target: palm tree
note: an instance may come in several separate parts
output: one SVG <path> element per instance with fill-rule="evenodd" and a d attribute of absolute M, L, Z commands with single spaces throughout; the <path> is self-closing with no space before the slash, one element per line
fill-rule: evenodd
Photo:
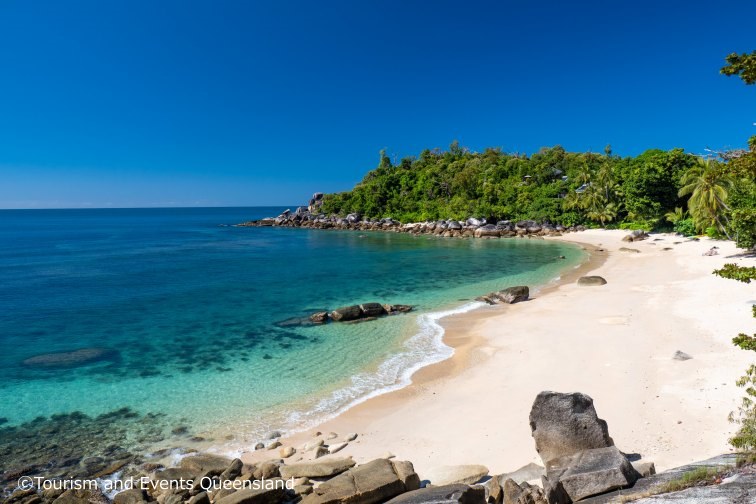
<path fill-rule="evenodd" d="M 707 227 L 714 226 L 728 237 L 726 227 L 729 222 L 727 216 L 729 209 L 726 203 L 728 192 L 732 185 L 732 180 L 722 169 L 720 164 L 710 159 L 699 158 L 696 165 L 690 168 L 683 176 L 681 182 L 683 186 L 679 191 L 678 196 L 690 195 L 688 202 L 688 209 L 698 229 L 703 230 Z"/>

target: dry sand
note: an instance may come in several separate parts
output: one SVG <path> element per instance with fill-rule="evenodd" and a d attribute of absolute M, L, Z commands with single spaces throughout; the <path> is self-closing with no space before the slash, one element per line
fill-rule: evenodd
<path fill-rule="evenodd" d="M 662 470 L 729 451 L 727 440 L 734 428 L 726 419 L 744 393 L 733 383 L 753 360 L 752 354 L 732 346 L 731 339 L 740 332 L 755 332 L 750 306 L 756 301 L 756 286 L 715 277 L 711 271 L 727 262 L 756 266 L 755 257 L 746 257 L 731 242 L 689 241 L 666 233 L 637 243 L 622 242 L 623 231 L 593 230 L 552 239 L 578 242 L 594 253 L 591 261 L 578 272 L 604 276 L 609 284 L 595 287 L 577 287 L 574 274 L 566 276 L 558 286 L 543 290 L 530 301 L 509 306 L 496 306 L 445 319 L 445 342 L 456 349 L 453 358 L 418 371 L 409 387 L 368 400 L 315 429 L 281 441 L 299 447 L 317 431 L 360 434 L 337 456 L 352 456 L 360 463 L 389 453 L 413 462 L 420 476 L 438 466 L 454 464 L 484 464 L 494 473 L 509 472 L 531 462 L 540 463 L 530 432 L 528 417 L 533 400 L 540 391 L 582 392 L 592 396 L 599 416 L 607 421 L 616 445 L 627 453 L 638 453 Z M 249 461 L 278 454 L 266 450 L 241 457 Z M 678 349 L 694 358 L 684 361 L 672 359 Z M 701 255 L 715 245 L 720 255 Z M 621 247 L 637 249 L 640 253 L 619 251 Z M 301 452 L 288 460 L 292 463 L 302 457 Z"/>

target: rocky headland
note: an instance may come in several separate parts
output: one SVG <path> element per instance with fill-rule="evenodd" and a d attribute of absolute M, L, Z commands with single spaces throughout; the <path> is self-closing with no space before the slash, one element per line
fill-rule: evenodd
<path fill-rule="evenodd" d="M 97 503 L 132 504 L 283 504 L 287 503 L 318 504 L 419 504 L 442 503 L 485 504 L 542 504 L 650 502 L 673 502 L 677 503 L 712 502 L 750 503 L 756 501 L 756 467 L 747 464 L 736 467 L 734 457 L 722 457 L 687 468 L 675 469 L 656 476 L 653 462 L 644 460 L 640 454 L 620 451 L 610 435 L 607 423 L 598 417 L 591 397 L 581 393 L 562 393 L 546 391 L 539 393 L 531 407 L 529 423 L 536 450 L 543 465 L 531 464 L 511 473 L 491 475 L 484 465 L 440 466 L 425 473 L 417 473 L 412 462 L 397 460 L 391 453 L 361 464 L 340 453 L 359 438 L 358 434 L 315 433 L 310 440 L 294 447 L 276 431 L 269 434 L 267 443 L 259 443 L 254 450 L 268 454 L 253 464 L 212 454 L 187 453 L 177 465 L 170 467 L 154 462 L 115 466 L 95 474 L 82 473 L 81 478 L 111 478 L 99 488 L 65 488 L 63 483 L 40 488 L 30 486 L 18 489 L 7 495 L 5 502 L 21 504 L 88 504 Z M 130 487 L 106 494 L 107 484 L 116 480 L 132 482 Z M 690 478 L 691 471 L 704 477 Z"/>

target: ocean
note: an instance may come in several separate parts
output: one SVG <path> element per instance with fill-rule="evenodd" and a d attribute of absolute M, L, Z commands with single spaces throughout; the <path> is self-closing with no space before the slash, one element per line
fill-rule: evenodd
<path fill-rule="evenodd" d="M 232 227 L 235 223 L 279 214 L 282 208 L 193 208 L 0 211 L 0 444 L 16 446 L 4 452 L 10 459 L 26 449 L 16 445 L 20 432 L 40 440 L 39 460 L 56 453 L 54 445 L 86 441 L 94 452 L 106 441 L 130 452 L 183 446 L 202 442 L 228 446 L 229 451 L 249 449 L 271 429 L 289 431 L 316 423 L 374 395 L 406 385 L 413 370 L 451 355 L 452 351 L 441 342 L 440 317 L 479 306 L 473 297 L 512 285 L 543 286 L 587 258 L 580 247 L 550 241 L 526 239 L 464 240 L 391 233 Z M 300 319 L 316 311 L 369 301 L 416 306 L 413 312 L 357 324 L 302 325 Z M 50 364 L 49 354 L 82 350 L 97 356 L 91 361 Z"/>

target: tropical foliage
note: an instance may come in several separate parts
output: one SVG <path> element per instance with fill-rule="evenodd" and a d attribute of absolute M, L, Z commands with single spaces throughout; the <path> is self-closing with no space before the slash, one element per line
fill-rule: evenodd
<path fill-rule="evenodd" d="M 491 148 L 479 153 L 471 151 L 454 142 L 447 151 L 425 150 L 417 158 L 406 158 L 394 166 L 383 151 L 380 157 L 379 166 L 368 173 L 352 191 L 325 196 L 323 211 L 345 215 L 354 212 L 369 218 L 392 217 L 404 222 L 438 219 L 464 219 L 473 216 L 495 219 L 532 219 L 568 225 L 637 225 L 648 228 L 669 225 L 663 215 L 685 205 L 685 197 L 678 196 L 684 172 L 696 165 L 696 157 L 677 149 L 669 151 L 650 150 L 634 158 L 623 158 L 612 155 L 609 147 L 604 154 L 567 152 L 560 146 L 542 149 L 532 156 Z"/>
<path fill-rule="evenodd" d="M 729 420 L 739 425 L 738 432 L 730 439 L 730 443 L 736 448 L 747 453 L 756 453 L 756 364 L 752 364 L 746 371 L 744 375 L 737 380 L 736 385 L 745 389 L 746 394 L 736 412 L 730 414 Z M 746 283 L 756 280 L 756 267 L 745 267 L 732 263 L 724 265 L 721 269 L 715 270 L 714 274 L 726 278 Z M 751 351 L 756 351 L 756 334 L 752 335 L 741 333 L 733 339 L 733 343 L 744 350 Z M 756 305 L 752 305 L 753 316 L 756 317 Z"/>

